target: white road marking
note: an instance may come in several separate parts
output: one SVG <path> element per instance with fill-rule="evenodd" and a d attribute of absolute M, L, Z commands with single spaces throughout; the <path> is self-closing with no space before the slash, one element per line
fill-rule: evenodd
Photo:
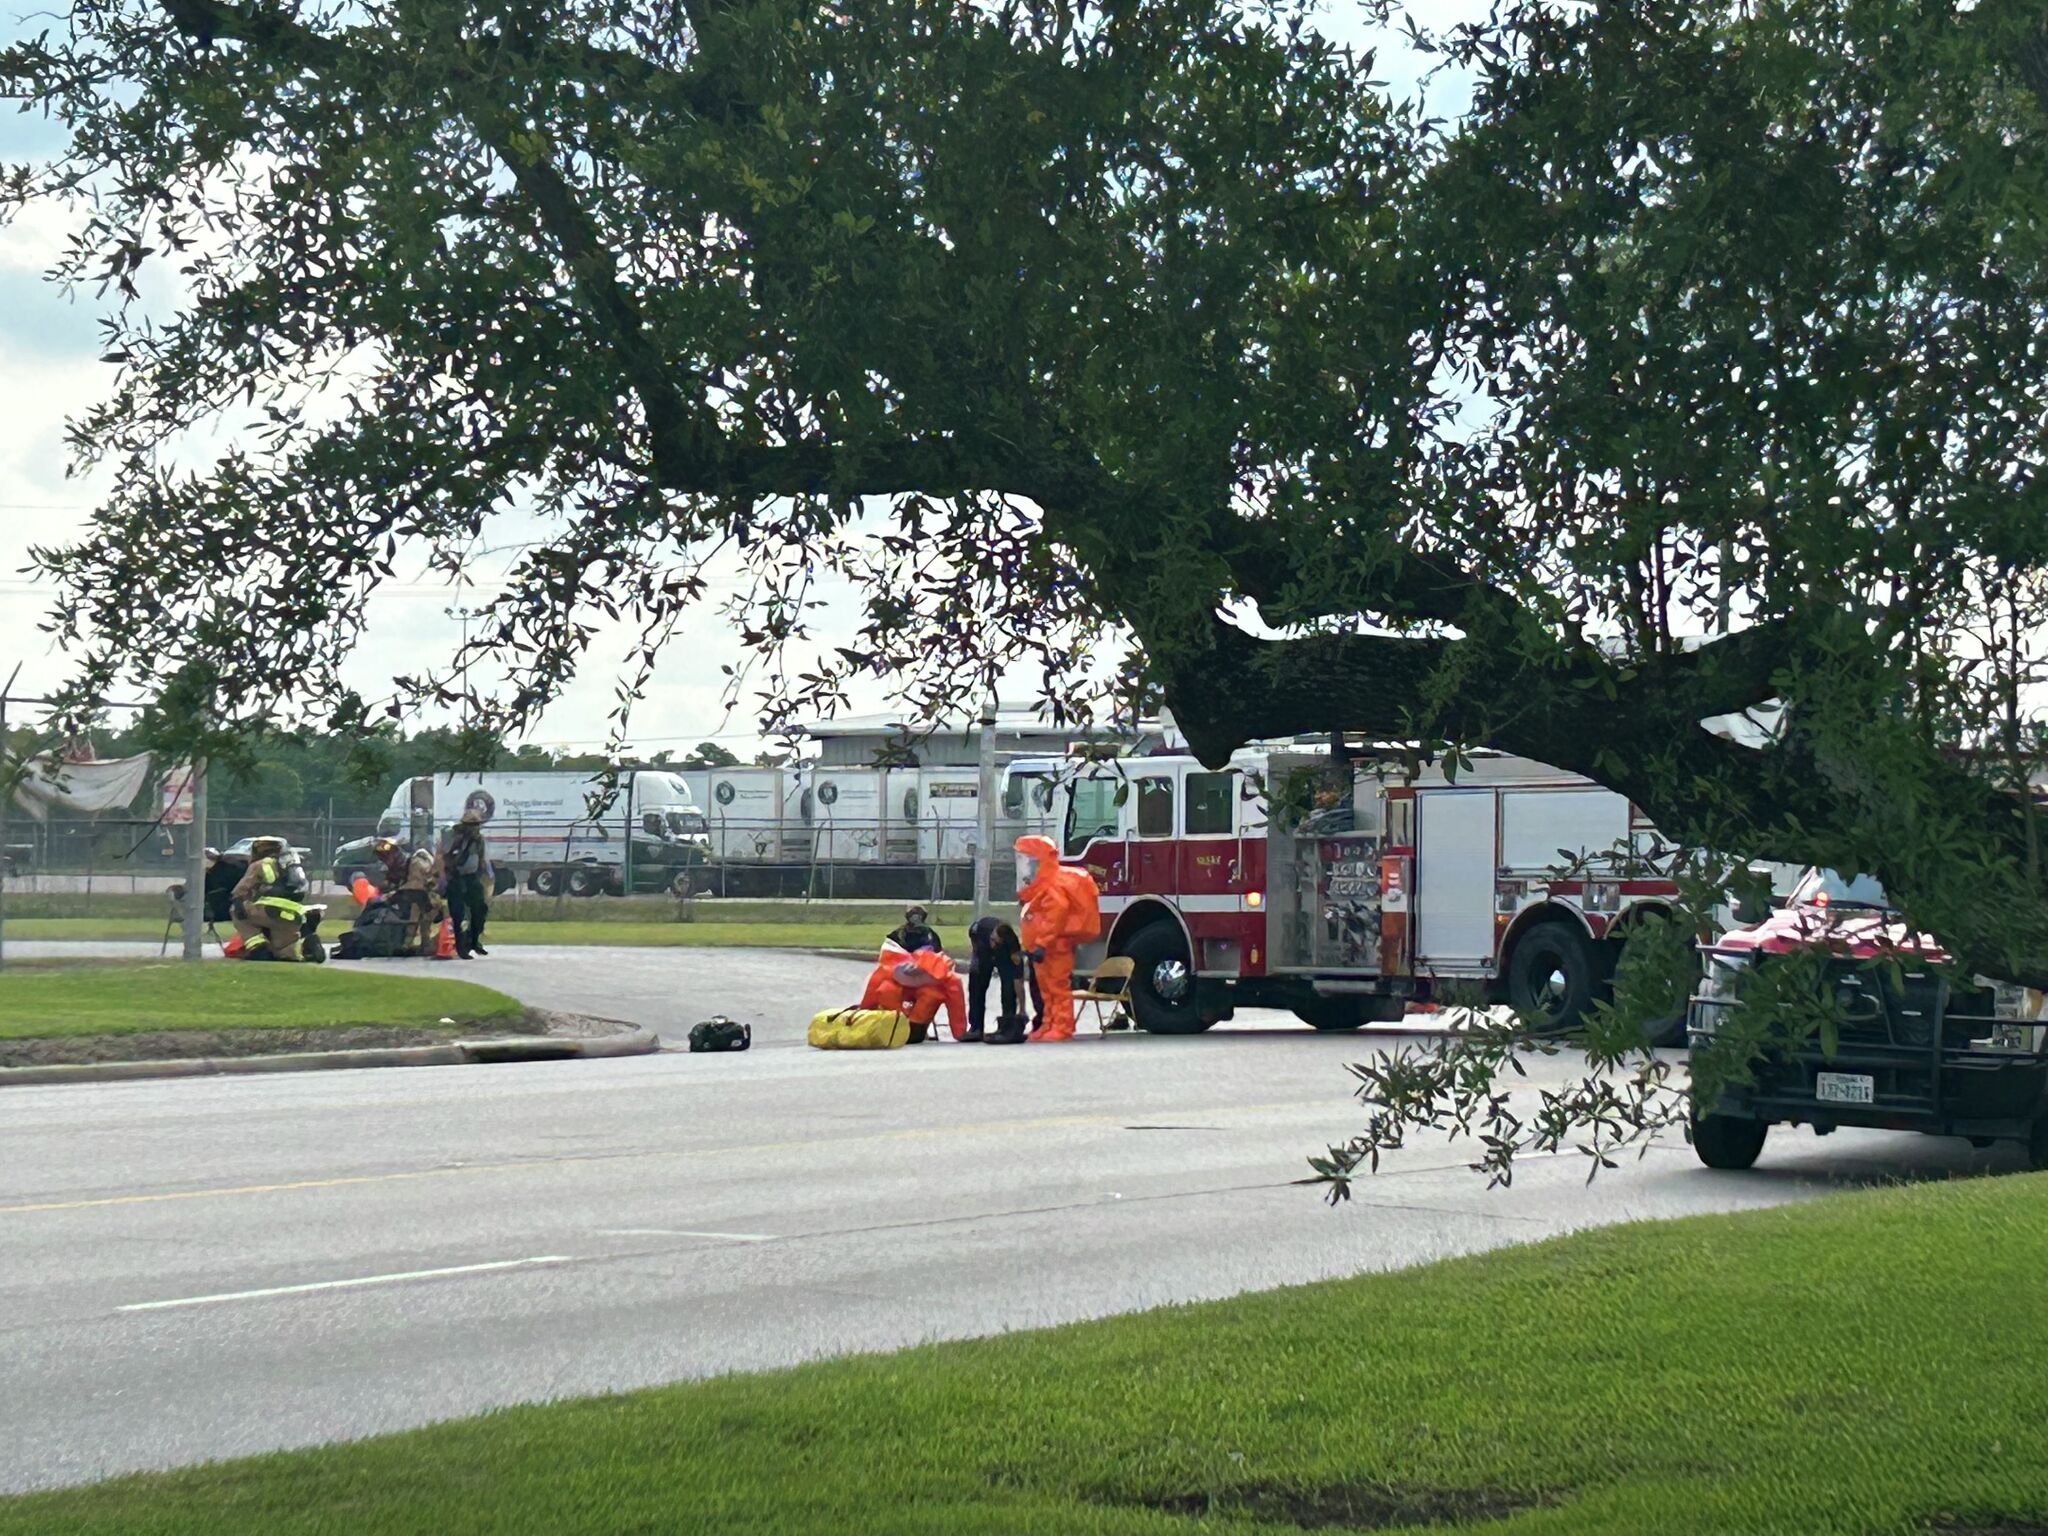
<path fill-rule="evenodd" d="M 122 1305 L 115 1310 L 122 1312 L 136 1312 L 397 1283 L 414 1280 L 497 1271 L 521 1267 L 573 1262 L 572 1256 L 548 1255 L 509 1260 L 361 1277 Z"/>
<path fill-rule="evenodd" d="M 776 1235 L 672 1229 L 600 1229 L 598 1235 L 615 1236 L 686 1237 L 749 1243 L 776 1241 Z"/>

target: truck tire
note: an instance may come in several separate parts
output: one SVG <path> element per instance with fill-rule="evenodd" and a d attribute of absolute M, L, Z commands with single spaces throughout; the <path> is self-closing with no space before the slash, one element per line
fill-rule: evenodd
<path fill-rule="evenodd" d="M 1292 1008 L 1298 1018 L 1319 1032 L 1338 1032 L 1355 1030 L 1367 1024 L 1397 1022 L 1406 1016 L 1406 999 L 1381 995 L 1315 997 Z"/>
<path fill-rule="evenodd" d="M 566 887 L 571 897 L 586 898 L 596 896 L 604 890 L 609 880 L 603 871 L 589 865 L 578 865 L 568 870 L 566 878 Z"/>
<path fill-rule="evenodd" d="M 1697 1157 L 1707 1167 L 1718 1170 L 1739 1171 L 1751 1168 L 1760 1156 L 1769 1128 L 1766 1122 L 1748 1118 L 1718 1114 L 1699 1116 L 1696 1112 L 1690 1120 L 1691 1137 Z"/>
<path fill-rule="evenodd" d="M 1123 950 L 1135 963 L 1131 983 L 1132 1009 L 1139 1028 L 1153 1034 L 1188 1035 L 1208 1029 L 1215 1020 L 1203 1018 L 1198 1005 L 1191 958 L 1185 941 L 1174 923 L 1162 920 L 1137 931 Z"/>
<path fill-rule="evenodd" d="M 551 866 L 535 870 L 531 878 L 531 888 L 538 896 L 551 897 L 559 895 L 563 888 L 563 880 L 562 871 Z"/>
<path fill-rule="evenodd" d="M 1603 992 L 1609 975 L 1595 946 L 1574 923 L 1547 920 L 1529 929 L 1516 943 L 1507 966 L 1507 999 L 1519 1014 L 1534 1020 L 1538 1034 L 1567 1033 L 1579 1025 Z"/>
<path fill-rule="evenodd" d="M 1678 1048 L 1686 1046 L 1689 998 L 1697 989 L 1699 976 L 1695 975 L 1687 993 L 1687 1001 L 1680 1003 L 1675 1012 L 1667 1016 L 1645 1020 L 1642 1026 L 1645 1044 L 1654 1048 Z M 1596 954 L 1606 977 L 1611 980 L 1617 972 L 1628 943 L 1635 929 L 1630 929 L 1630 935 L 1603 940 L 1597 947 Z M 1653 909 L 1643 913 L 1635 922 L 1638 929 L 1644 924 L 1673 921 L 1669 912 Z"/>

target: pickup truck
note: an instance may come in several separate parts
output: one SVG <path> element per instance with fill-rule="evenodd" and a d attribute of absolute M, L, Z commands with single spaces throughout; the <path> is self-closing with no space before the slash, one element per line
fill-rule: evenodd
<path fill-rule="evenodd" d="M 1979 978 L 1957 986 L 1948 954 L 1933 937 L 1912 931 L 1875 879 L 1812 868 L 1802 875 L 1782 907 L 1761 921 L 1731 930 L 1703 947 L 1703 978 L 1688 1008 L 1687 1037 L 1696 1055 L 1709 1050 L 1750 974 L 1796 952 L 1821 948 L 1820 985 L 1831 990 L 1842 1022 L 1831 1054 L 1817 1037 L 1800 1043 L 1766 1041 L 1745 1082 L 1731 1083 L 1706 1105 L 1695 1095 L 1690 1128 L 1697 1157 L 1712 1169 L 1745 1169 L 1755 1164 L 1773 1123 L 1806 1124 L 1822 1135 L 1844 1125 L 1967 1137 L 1980 1147 L 2005 1138 L 2025 1144 L 2034 1168 L 2048 1167 L 2048 1026 L 2042 993 Z"/>

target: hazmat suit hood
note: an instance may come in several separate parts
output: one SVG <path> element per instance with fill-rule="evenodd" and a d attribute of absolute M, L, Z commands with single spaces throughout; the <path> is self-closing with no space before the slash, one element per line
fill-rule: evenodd
<path fill-rule="evenodd" d="M 1032 895 L 1059 866 L 1059 850 L 1049 839 L 1038 835 L 1025 835 L 1015 842 L 1017 891 L 1020 901 L 1029 901 Z"/>

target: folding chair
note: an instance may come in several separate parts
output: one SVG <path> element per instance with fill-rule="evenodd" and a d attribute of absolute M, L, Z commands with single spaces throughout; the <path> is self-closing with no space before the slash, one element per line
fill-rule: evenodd
<path fill-rule="evenodd" d="M 1076 990 L 1072 995 L 1075 1005 L 1092 1005 L 1099 1033 L 1129 1029 L 1130 984 L 1134 971 L 1134 962 L 1129 956 L 1107 957 L 1096 966 L 1086 989 Z M 1104 1007 L 1111 1006 L 1112 1012 L 1105 1018 Z"/>
<path fill-rule="evenodd" d="M 186 887 L 183 883 L 176 883 L 167 888 L 168 908 L 167 922 L 160 950 L 160 958 L 167 954 L 169 944 L 174 933 L 178 933 L 182 929 L 184 895 Z M 211 939 L 216 946 L 225 949 L 225 943 L 213 922 L 205 921 L 204 930 L 205 938 Z"/>

